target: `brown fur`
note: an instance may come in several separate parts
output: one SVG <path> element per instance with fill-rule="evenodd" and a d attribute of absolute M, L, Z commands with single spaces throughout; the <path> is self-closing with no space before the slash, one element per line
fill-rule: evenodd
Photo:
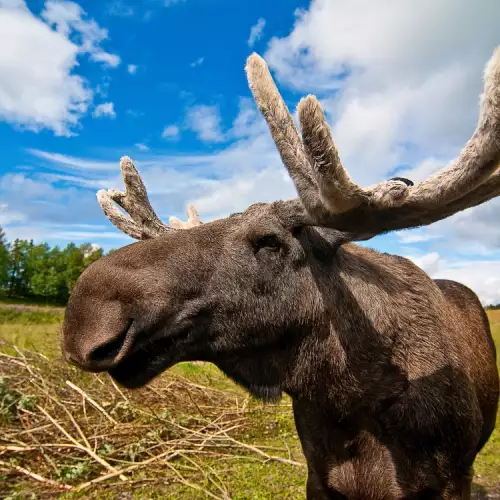
<path fill-rule="evenodd" d="M 341 246 L 338 232 L 327 229 L 298 227 L 280 211 L 280 204 L 256 204 L 241 214 L 124 247 L 91 265 L 79 279 L 67 307 L 62 340 L 64 356 L 88 371 L 108 371 L 118 382 L 130 388 L 142 386 L 177 362 L 189 360 L 211 361 L 253 394 L 266 400 L 275 400 L 284 392 L 292 396 L 295 420 L 309 469 L 307 489 L 309 499 L 352 499 L 469 498 L 472 463 L 493 430 L 500 393 L 495 351 L 485 313 L 474 293 L 456 282 L 431 280 L 422 270 L 404 258 L 383 254 L 352 244 Z"/>

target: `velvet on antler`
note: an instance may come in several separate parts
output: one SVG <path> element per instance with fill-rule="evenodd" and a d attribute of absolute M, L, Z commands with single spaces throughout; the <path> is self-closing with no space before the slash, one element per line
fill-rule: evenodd
<path fill-rule="evenodd" d="M 319 101 L 312 95 L 301 100 L 298 106 L 298 113 L 302 136 L 297 132 L 291 116 L 276 87 L 265 61 L 255 53 L 248 58 L 246 69 L 249 84 L 257 104 L 267 123 L 282 160 L 296 187 L 301 201 L 311 218 L 306 223 L 333 228 L 346 233 L 349 239 L 366 239 L 383 232 L 426 225 L 454 214 L 459 211 L 479 204 L 500 194 L 497 170 L 500 162 L 500 48 L 497 48 L 486 67 L 484 78 L 484 87 L 478 124 L 474 133 L 455 161 L 416 186 L 410 186 L 400 180 L 386 181 L 371 187 L 363 188 L 352 182 L 347 172 L 342 165 Z"/>
<path fill-rule="evenodd" d="M 189 228 L 201 224 L 200 218 L 197 211 L 193 205 L 189 205 L 187 212 L 189 219 L 185 222 L 175 217 L 170 217 L 170 226 L 161 221 L 150 204 L 146 189 L 139 173 L 130 158 L 125 156 L 120 159 L 120 167 L 125 186 L 125 192 L 114 189 L 107 190 L 100 190 L 97 194 L 98 201 L 104 213 L 117 228 L 131 237 L 140 240 L 154 238 L 172 230 Z M 121 212 L 116 204 L 126 211 L 128 215 Z"/>
<path fill-rule="evenodd" d="M 265 61 L 255 53 L 249 57 L 245 68 L 250 88 L 259 109 L 265 119 L 282 160 L 296 187 L 299 198 L 280 203 L 281 210 L 288 210 L 286 217 L 296 224 L 324 226 L 343 232 L 346 240 L 363 240 L 384 232 L 427 225 L 450 216 L 460 211 L 480 204 L 500 194 L 500 175 L 497 171 L 500 161 L 500 48 L 496 48 L 486 67 L 478 124 L 472 136 L 456 160 L 416 186 L 397 178 L 364 188 L 354 183 L 342 164 L 322 108 L 316 97 L 310 95 L 300 101 L 297 107 L 301 133 L 296 130 L 292 117 L 275 84 Z M 123 157 L 120 164 L 126 188 L 125 193 L 115 190 L 99 190 L 98 199 L 105 214 L 119 229 L 136 239 L 152 238 L 174 229 L 187 229 L 201 224 L 198 213 L 192 204 L 188 208 L 188 219 L 185 223 L 174 217 L 170 217 L 170 226 L 162 222 L 151 207 L 145 187 L 136 168 L 128 157 Z M 127 211 L 128 215 L 123 214 L 114 202 Z"/>

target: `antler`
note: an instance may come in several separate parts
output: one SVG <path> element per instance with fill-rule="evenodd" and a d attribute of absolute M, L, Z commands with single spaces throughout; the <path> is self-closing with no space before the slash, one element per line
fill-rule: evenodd
<path fill-rule="evenodd" d="M 342 165 L 321 106 L 315 96 L 309 96 L 301 100 L 297 108 L 302 134 L 302 139 L 296 130 L 291 116 L 276 87 L 264 60 L 254 53 L 248 59 L 246 69 L 249 84 L 257 104 L 267 122 L 278 151 L 297 189 L 301 201 L 310 217 L 309 223 L 334 228 L 348 233 L 351 239 L 365 239 L 386 231 L 426 225 L 488 200 L 500 194 L 499 174 L 494 174 L 500 162 L 500 46 L 495 51 L 485 70 L 485 85 L 477 128 L 469 141 L 455 161 L 417 186 L 410 185 L 399 179 L 389 180 L 368 188 L 363 188 L 352 182 L 347 172 Z"/>
<path fill-rule="evenodd" d="M 298 224 L 319 225 L 343 231 L 349 240 L 367 239 L 383 232 L 426 225 L 450 216 L 460 211 L 480 204 L 500 194 L 500 172 L 496 172 L 500 162 L 500 46 L 486 65 L 484 92 L 481 98 L 480 114 L 476 130 L 455 161 L 417 186 L 403 179 L 395 178 L 364 189 L 354 183 L 342 165 L 319 101 L 312 95 L 299 101 L 298 112 L 302 138 L 297 131 L 290 114 L 278 91 L 264 60 L 254 53 L 248 58 L 246 68 L 249 84 L 256 102 L 268 125 L 280 155 L 298 191 L 300 198 L 281 203 L 281 207 L 288 207 L 290 221 Z M 104 213 L 117 228 L 136 239 L 149 239 L 176 229 L 186 229 L 202 224 L 194 206 L 189 205 L 187 223 L 171 216 L 169 226 L 161 221 L 152 208 L 144 185 L 136 168 L 128 157 L 122 157 L 120 165 L 126 189 L 124 193 L 117 190 L 99 191 L 97 195 Z M 129 215 L 123 214 L 113 202 L 122 207 Z"/>
<path fill-rule="evenodd" d="M 135 239 L 141 240 L 153 238 L 170 231 L 178 229 L 187 229 L 201 224 L 198 213 L 193 205 L 188 206 L 188 221 L 184 222 L 174 217 L 170 217 L 170 226 L 161 221 L 154 211 L 149 201 L 145 186 L 138 172 L 131 159 L 125 156 L 120 159 L 120 167 L 125 186 L 125 192 L 114 189 L 98 191 L 97 195 L 98 201 L 104 213 L 113 224 L 120 230 Z M 123 214 L 113 202 L 123 208 L 129 215 Z"/>

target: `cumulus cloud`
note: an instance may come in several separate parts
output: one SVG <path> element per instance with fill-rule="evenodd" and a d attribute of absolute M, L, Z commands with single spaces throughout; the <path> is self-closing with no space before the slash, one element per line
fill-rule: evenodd
<path fill-rule="evenodd" d="M 164 128 L 164 129 L 162 133 L 162 138 L 175 140 L 179 138 L 180 136 L 180 130 L 178 126 L 174 125 L 169 125 Z"/>
<path fill-rule="evenodd" d="M 96 118 L 101 118 L 106 117 L 114 119 L 116 117 L 116 113 L 114 109 L 114 104 L 111 102 L 105 102 L 107 103 L 102 103 L 96 106 L 95 110 L 93 112 L 93 116 Z"/>
<path fill-rule="evenodd" d="M 295 188 L 282 165 L 271 138 L 265 131 L 265 122 L 257 112 L 251 112 L 248 100 L 242 100 L 239 113 L 227 134 L 237 140 L 216 153 L 172 155 L 149 154 L 146 150 L 135 163 L 146 185 L 151 202 L 162 219 L 167 221 L 170 216 L 185 217 L 185 208 L 190 203 L 195 203 L 201 211 L 203 220 L 207 221 L 243 210 L 250 204 L 257 201 L 272 201 L 278 198 L 289 198 L 295 195 Z M 35 163 L 42 168 L 30 179 L 23 175 L 17 178 L 6 177 L 0 181 L 0 199 L 9 205 L 9 213 L 20 213 L 25 220 L 12 221 L 7 227 L 9 238 L 13 235 L 28 234 L 38 226 L 47 229 L 47 239 L 55 234 L 52 224 L 68 220 L 72 224 L 104 225 L 103 231 L 118 233 L 102 215 L 96 201 L 95 194 L 98 189 L 123 188 L 118 159 L 112 161 L 76 157 L 42 150 L 29 150 Z M 42 199 L 51 200 L 40 208 L 36 203 Z M 96 237 L 91 240 L 99 243 L 108 237 Z M 17 188 L 11 192 L 13 184 Z M 77 231 L 74 227 L 67 231 Z"/>
<path fill-rule="evenodd" d="M 249 47 L 253 47 L 258 40 L 262 37 L 266 22 L 264 18 L 259 18 L 256 24 L 251 27 L 249 38 L 247 44 L 248 42 Z"/>
<path fill-rule="evenodd" d="M 93 93 L 88 82 L 74 71 L 78 66 L 78 57 L 87 53 L 92 60 L 116 67 L 120 57 L 102 50 L 101 43 L 107 38 L 107 32 L 101 28 L 92 20 L 85 19 L 85 13 L 78 5 L 71 2 L 46 2 L 40 19 L 33 14 L 22 0 L 0 0 L 0 45 L 10 49 L 0 51 L 0 119 L 24 128 L 36 131 L 43 129 L 50 129 L 57 135 L 71 135 L 78 124 L 80 119 L 87 111 L 93 98 Z"/>
<path fill-rule="evenodd" d="M 75 126 L 86 111 L 92 98 L 92 92 L 81 77 L 71 72 L 76 63 L 78 47 L 62 35 L 53 31 L 44 23 L 34 17 L 22 3 L 18 1 L 18 8 L 13 8 L 0 3 L 0 45 L 10 49 L 0 51 L 0 119 L 37 131 L 43 128 L 51 129 L 58 135 L 68 135 L 71 128 Z"/>
<path fill-rule="evenodd" d="M 356 181 L 370 184 L 385 177 L 389 169 L 399 164 L 415 165 L 429 158 L 448 160 L 472 133 L 478 113 L 478 100 L 482 87 L 481 76 L 483 68 L 498 40 L 497 20 L 500 13 L 500 4 L 492 0 L 485 0 L 480 9 L 465 0 L 444 0 L 437 5 L 431 0 L 394 2 L 387 0 L 375 3 L 368 0 L 358 0 L 348 3 L 337 0 L 313 0 L 308 10 L 299 11 L 292 31 L 287 37 L 273 39 L 265 56 L 280 82 L 302 92 L 317 92 L 321 98 L 333 127 L 333 133 L 343 159 Z"/>
<path fill-rule="evenodd" d="M 432 252 L 418 257 L 408 256 L 408 258 L 430 275 L 433 279 L 447 279 L 460 282 L 472 289 L 479 297 L 483 305 L 491 305 L 500 304 L 500 260 L 478 260 L 473 261 L 462 259 L 450 259 L 442 258 L 438 252 Z"/>
<path fill-rule="evenodd" d="M 0 226 L 4 227 L 8 225 L 13 223 L 17 223 L 25 220 L 24 214 L 9 209 L 9 205 L 3 202 L 0 206 Z"/>
<path fill-rule="evenodd" d="M 205 142 L 222 142 L 224 139 L 224 135 L 221 129 L 221 117 L 217 106 L 199 105 L 193 107 L 188 110 L 186 118 L 187 126 L 196 133 L 199 139 Z"/>
<path fill-rule="evenodd" d="M 138 66 L 134 64 L 128 64 L 127 69 L 128 73 L 132 75 L 136 74 L 138 69 Z"/>
<path fill-rule="evenodd" d="M 500 13 L 500 4 L 494 0 L 484 0 L 480 9 L 466 0 L 444 0 L 438 4 L 430 0 L 420 2 L 383 0 L 375 3 L 368 0 L 345 2 L 338 0 L 313 0 L 307 10 L 297 11 L 294 27 L 287 36 L 271 40 L 265 56 L 281 88 L 290 88 L 302 94 L 315 92 L 322 102 L 343 162 L 354 181 L 366 186 L 397 174 L 419 182 L 446 165 L 456 156 L 474 130 L 478 116 L 483 68 L 499 41 L 497 23 Z M 398 234 L 400 243 L 438 244 L 449 251 L 467 253 L 491 253 L 500 246 L 500 229 L 496 223 L 500 200 L 495 200 L 483 205 L 466 211 L 426 228 Z"/>
<path fill-rule="evenodd" d="M 148 151 L 149 149 L 150 148 L 146 145 L 142 143 L 136 143 L 135 146 L 136 147 L 141 151 Z"/>
<path fill-rule="evenodd" d="M 76 3 L 69 1 L 60 1 L 48 0 L 41 15 L 50 27 L 54 26 L 56 30 L 65 37 L 69 37 L 73 33 L 77 34 L 79 41 L 79 51 L 90 55 L 91 60 L 101 62 L 110 67 L 117 67 L 120 63 L 120 57 L 114 54 L 104 51 L 101 46 L 102 42 L 108 38 L 108 33 L 106 29 L 100 27 L 93 19 L 87 20 L 85 11 Z"/>

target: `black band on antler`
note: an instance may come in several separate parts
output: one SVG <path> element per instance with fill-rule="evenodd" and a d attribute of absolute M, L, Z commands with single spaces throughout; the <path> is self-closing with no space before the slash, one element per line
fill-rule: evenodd
<path fill-rule="evenodd" d="M 388 180 L 400 181 L 404 183 L 408 186 L 414 186 L 413 180 L 412 182 L 411 180 L 401 177 L 394 177 Z"/>

